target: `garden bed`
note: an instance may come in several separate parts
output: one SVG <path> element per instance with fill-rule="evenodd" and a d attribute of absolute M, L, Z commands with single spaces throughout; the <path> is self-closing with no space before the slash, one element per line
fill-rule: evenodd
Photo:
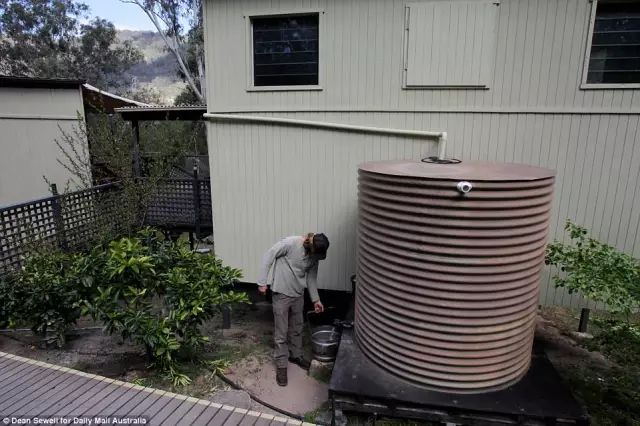
<path fill-rule="evenodd" d="M 578 400 L 584 404 L 590 413 L 593 425 L 640 425 L 640 355 L 632 341 L 621 341 L 601 346 L 596 352 L 598 336 L 603 332 L 592 322 L 589 329 L 596 337 L 591 340 L 577 340 L 571 333 L 577 329 L 578 311 L 561 308 L 543 308 L 539 317 L 536 333 L 549 357 Z M 73 331 L 64 349 L 46 348 L 29 332 L 0 332 L 0 350 L 122 380 L 131 381 L 202 398 L 254 408 L 268 409 L 249 399 L 248 394 L 233 390 L 201 363 L 184 365 L 184 369 L 192 379 L 191 385 L 175 388 L 167 377 L 146 368 L 144 348 L 102 333 L 99 328 Z M 218 316 L 203 325 L 203 334 L 210 337 L 211 342 L 205 345 L 202 355 L 203 359 L 221 359 L 227 362 L 225 373 L 235 381 L 251 388 L 252 393 L 260 392 L 260 386 L 271 385 L 271 389 L 263 389 L 261 397 L 278 390 L 274 380 L 269 380 L 274 368 L 270 357 L 272 343 L 272 315 L 270 307 L 266 302 L 259 302 L 253 306 L 241 305 L 232 312 L 232 328 L 225 330 L 221 329 L 222 318 Z M 294 392 L 301 384 L 293 382 L 289 384 L 288 402 L 282 408 L 302 407 L 308 420 L 312 420 L 315 412 L 322 412 L 322 400 L 310 401 L 309 392 Z M 327 385 L 302 374 L 313 386 L 312 392 L 324 393 Z M 353 424 L 371 424 L 372 418 L 351 418 Z M 78 328 L 90 327 L 95 325 L 83 319 Z M 385 419 L 382 424 L 408 424 Z M 268 402 L 279 404 L 277 397 Z"/>
<path fill-rule="evenodd" d="M 564 308 L 550 307 L 542 309 L 537 325 L 536 334 L 550 359 L 575 396 L 587 409 L 592 419 L 592 425 L 609 425 L 613 426 L 640 425 L 640 338 L 615 334 L 596 325 L 597 320 L 590 323 L 589 331 L 593 337 L 579 338 L 575 332 L 578 327 L 579 311 Z M 606 318 L 610 316 L 605 313 L 592 313 L 592 318 Z"/>

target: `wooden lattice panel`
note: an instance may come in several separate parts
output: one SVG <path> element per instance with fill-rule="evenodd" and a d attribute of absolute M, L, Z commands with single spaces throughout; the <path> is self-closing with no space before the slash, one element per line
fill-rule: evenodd
<path fill-rule="evenodd" d="M 145 222 L 149 225 L 165 227 L 169 226 L 190 227 L 195 225 L 195 205 L 194 180 L 184 179 L 174 179 L 161 182 L 156 188 L 150 201 Z M 211 222 L 211 206 L 210 185 L 208 180 L 198 180 L 197 183 L 200 193 L 200 220 L 203 226 L 210 226 Z"/>
<path fill-rule="evenodd" d="M 0 209 L 0 277 L 18 269 L 26 257 L 48 247 L 56 247 L 66 250 L 76 250 L 86 248 L 95 242 L 96 237 L 107 234 L 116 235 L 127 225 L 123 219 L 123 211 L 125 199 L 114 183 L 36 200 Z M 210 185 L 209 180 L 176 179 L 161 181 L 154 190 L 145 218 L 145 225 L 167 228 L 196 229 L 196 201 L 199 197 L 199 216 L 201 228 L 210 228 L 212 222 Z M 199 194 L 194 193 L 194 188 L 198 188 Z"/>
<path fill-rule="evenodd" d="M 17 205 L 0 210 L 0 274 L 20 267 L 21 261 L 31 248 L 48 244 L 55 242 L 55 228 L 53 202 L 56 198 L 51 197 Z"/>

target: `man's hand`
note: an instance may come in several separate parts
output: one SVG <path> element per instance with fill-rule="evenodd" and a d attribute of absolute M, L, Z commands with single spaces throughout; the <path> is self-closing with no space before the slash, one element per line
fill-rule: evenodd
<path fill-rule="evenodd" d="M 265 295 L 266 295 L 267 289 L 267 285 L 259 285 L 258 287 L 260 294 Z"/>
<path fill-rule="evenodd" d="M 318 301 L 314 303 L 314 309 L 316 314 L 321 313 L 324 311 L 324 307 L 321 301 Z"/>

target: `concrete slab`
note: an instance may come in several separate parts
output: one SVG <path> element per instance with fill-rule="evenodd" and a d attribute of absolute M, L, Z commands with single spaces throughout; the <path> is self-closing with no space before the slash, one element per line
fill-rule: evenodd
<path fill-rule="evenodd" d="M 320 382 L 308 375 L 306 371 L 295 365 L 289 363 L 288 372 L 288 386 L 284 387 L 278 386 L 275 379 L 275 368 L 270 360 L 253 358 L 249 357 L 242 360 L 228 369 L 225 375 L 246 390 L 265 402 L 294 414 L 302 416 L 306 413 L 317 410 L 328 400 L 328 385 Z"/>

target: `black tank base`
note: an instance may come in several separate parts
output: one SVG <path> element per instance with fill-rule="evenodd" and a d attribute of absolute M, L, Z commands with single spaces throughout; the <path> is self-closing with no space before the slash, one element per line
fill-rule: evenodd
<path fill-rule="evenodd" d="M 394 376 L 367 359 L 354 342 L 352 330 L 344 330 L 329 387 L 329 394 L 333 410 L 333 425 L 346 424 L 345 413 L 357 413 L 382 417 L 391 417 L 463 425 L 531 425 L 584 426 L 589 425 L 589 417 L 565 385 L 544 352 L 535 350 L 529 371 L 519 382 L 505 389 L 481 394 L 457 394 L 432 391 L 412 384 Z"/>

